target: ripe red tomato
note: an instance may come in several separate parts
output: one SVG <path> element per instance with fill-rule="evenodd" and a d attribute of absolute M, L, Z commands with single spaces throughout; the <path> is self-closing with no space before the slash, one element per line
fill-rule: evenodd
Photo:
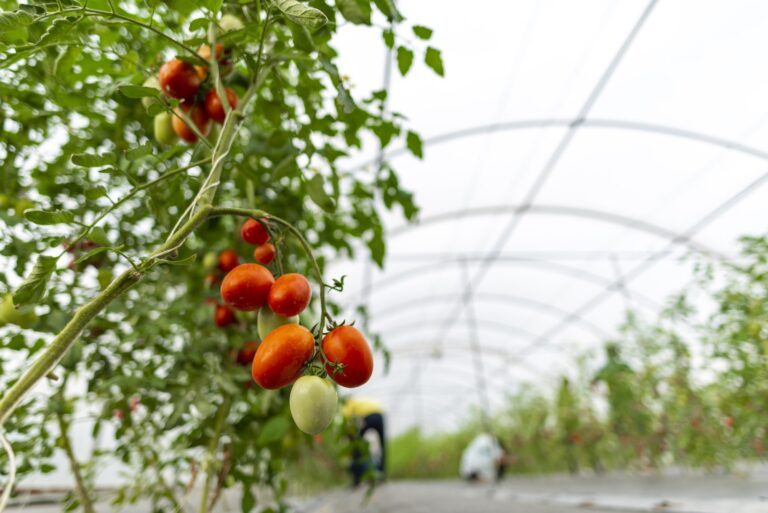
<path fill-rule="evenodd" d="M 269 234 L 263 224 L 254 219 L 250 218 L 242 224 L 241 235 L 244 241 L 250 244 L 259 245 L 266 243 L 269 239 Z"/>
<path fill-rule="evenodd" d="M 329 365 L 325 366 L 330 378 L 340 385 L 350 388 L 361 386 L 370 379 L 373 369 L 373 357 L 369 346 L 362 333 L 353 326 L 341 326 L 334 329 L 324 337 L 322 344 L 323 351 L 330 362 L 343 364 L 344 368 L 334 374 L 334 369 Z"/>
<path fill-rule="evenodd" d="M 233 311 L 229 308 L 225 306 L 221 305 L 217 305 L 215 310 L 214 319 L 217 326 L 221 327 L 225 327 L 232 324 L 235 324 L 237 321 Z"/>
<path fill-rule="evenodd" d="M 222 77 L 227 76 L 233 70 L 233 66 L 227 58 L 229 51 L 224 49 L 223 45 L 220 42 L 215 45 L 216 49 L 216 56 L 219 66 L 219 72 Z M 197 49 L 197 54 L 205 60 L 205 61 L 210 62 L 210 45 L 204 44 Z M 195 69 L 198 77 L 203 80 L 207 77 L 208 71 L 208 66 L 196 65 Z"/>
<path fill-rule="evenodd" d="M 219 255 L 219 260 L 218 265 L 222 272 L 227 273 L 234 269 L 239 263 L 239 258 L 236 252 L 232 250 L 223 250 Z"/>
<path fill-rule="evenodd" d="M 294 324 L 286 324 L 272 331 L 262 342 L 257 351 L 252 363 L 252 376 L 255 382 L 265 389 L 277 389 L 289 385 L 298 379 L 306 362 L 311 358 L 314 350 L 314 337 L 308 329 L 300 325 Z"/>
<path fill-rule="evenodd" d="M 202 135 L 207 135 L 209 130 L 209 118 L 204 108 L 198 104 L 193 107 L 189 105 L 182 105 L 182 109 L 189 114 L 193 121 Z M 173 129 L 180 138 L 191 144 L 196 143 L 198 139 L 197 135 L 193 131 L 178 114 L 173 116 L 172 123 Z"/>
<path fill-rule="evenodd" d="M 225 302 L 235 309 L 247 311 L 256 310 L 265 304 L 270 290 L 275 280 L 271 272 L 266 268 L 258 264 L 240 264 L 225 276 L 221 288 L 221 295 Z"/>
<path fill-rule="evenodd" d="M 174 98 L 190 100 L 197 94 L 200 86 L 200 79 L 193 65 L 179 59 L 173 59 L 163 64 L 159 71 L 158 78 L 161 90 L 166 94 Z"/>
<path fill-rule="evenodd" d="M 269 243 L 265 243 L 256 247 L 253 253 L 254 259 L 264 265 L 268 265 L 273 261 L 275 254 L 275 248 L 273 244 Z"/>
<path fill-rule="evenodd" d="M 211 89 L 206 96 L 205 101 L 205 108 L 208 116 L 216 122 L 223 123 L 225 119 L 225 109 L 215 89 Z M 233 109 L 237 107 L 238 101 L 237 95 L 231 88 L 225 88 L 225 91 L 229 105 Z"/>
<path fill-rule="evenodd" d="M 267 302 L 272 311 L 279 315 L 287 317 L 299 314 L 306 308 L 310 301 L 311 297 L 311 288 L 309 282 L 303 275 L 296 273 L 290 273 L 282 276 L 277 279 L 269 292 L 268 298 Z"/>
<path fill-rule="evenodd" d="M 259 343 L 256 341 L 250 341 L 245 343 L 243 347 L 237 354 L 236 360 L 238 364 L 245 366 L 250 365 L 252 362 L 259 346 Z"/>
<path fill-rule="evenodd" d="M 733 428 L 734 427 L 735 421 L 733 417 L 731 416 L 727 416 L 723 417 L 723 422 L 725 426 L 729 428 Z"/>

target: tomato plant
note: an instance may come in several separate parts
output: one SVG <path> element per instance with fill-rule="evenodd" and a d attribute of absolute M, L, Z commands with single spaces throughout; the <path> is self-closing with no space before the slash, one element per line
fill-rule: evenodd
<path fill-rule="evenodd" d="M 16 454 L 18 476 L 51 470 L 56 455 L 67 458 L 77 488 L 69 506 L 92 511 L 93 469 L 117 461 L 140 480 L 123 483 L 115 504 L 147 496 L 158 509 L 183 510 L 185 490 L 192 486 L 204 490 L 196 511 L 209 511 L 225 487 L 242 486 L 242 511 L 254 509 L 254 485 L 271 487 L 279 499 L 285 490 L 287 449 L 281 441 L 291 437 L 305 444 L 290 421 L 288 390 L 267 393 L 250 384 L 248 372 L 232 358 L 257 331 L 255 313 L 238 314 L 238 327 L 218 328 L 207 300 L 222 300 L 216 284 L 253 255 L 236 236 L 240 223 L 252 217 L 269 228 L 277 252 L 267 272 L 280 277 L 285 270 L 309 277 L 320 290 L 306 311 L 318 327 L 303 337 L 294 379 L 324 357 L 318 349 L 335 299 L 326 297 L 323 275 L 327 258 L 364 252 L 381 265 L 385 249 L 380 213 L 383 208 L 398 209 L 409 220 L 417 213 L 411 194 L 401 188 L 397 174 L 386 162 L 352 174 L 343 171 L 343 159 L 355 151 L 403 144 L 420 156 L 420 138 L 402 126 L 404 117 L 385 108 L 387 91 L 354 95 L 339 66 L 336 30 L 346 22 L 383 32 L 386 46 L 414 45 L 393 31 L 404 20 L 390 2 L 268 1 L 258 3 L 73 0 L 24 4 L 0 0 L 0 184 L 0 283 L 5 323 L 0 329 L 0 423 Z M 203 120 L 205 97 L 213 90 L 221 99 L 229 87 L 239 99 L 219 126 Z M 69 448 L 72 440 L 107 435 L 113 440 L 111 451 L 93 453 L 83 465 Z M 247 308 L 265 304 L 268 291 L 250 281 L 245 289 L 259 291 L 259 299 L 244 297 Z M 73 434 L 77 412 L 88 412 L 87 429 Z M 95 245 L 69 253 L 61 247 L 86 240 Z M 281 329 L 298 330 L 298 323 L 267 332 L 265 341 Z M 207 256 L 219 252 L 218 270 Z M 2 460 L 2 476 L 8 476 L 8 459 Z M 141 407 L 130 408 L 134 397 L 141 397 Z M 37 395 L 28 392 L 40 382 Z"/>

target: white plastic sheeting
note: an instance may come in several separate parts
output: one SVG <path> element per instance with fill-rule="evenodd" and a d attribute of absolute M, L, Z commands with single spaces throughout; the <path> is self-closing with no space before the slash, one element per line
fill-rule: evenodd
<path fill-rule="evenodd" d="M 335 262 L 330 272 L 349 275 L 346 296 L 369 304 L 372 330 L 380 333 L 394 355 L 390 372 L 385 376 L 380 365 L 372 382 L 353 393 L 374 397 L 387 407 L 393 432 L 418 424 L 428 430 L 447 429 L 459 423 L 480 400 L 477 388 L 477 361 L 470 329 L 474 316 L 491 407 L 500 408 L 506 394 L 524 381 L 551 385 L 559 373 L 571 370 L 575 353 L 598 346 L 616 330 L 628 305 L 651 318 L 663 302 L 692 279 L 691 248 L 734 258 L 738 236 L 765 232 L 768 183 L 768 67 L 761 65 L 763 50 L 768 47 L 768 3 L 759 1 L 643 0 L 533 0 L 466 2 L 438 0 L 403 0 L 398 3 L 410 22 L 434 28 L 433 44 L 443 52 L 447 77 L 441 79 L 417 63 L 404 81 L 394 67 L 389 108 L 408 114 L 409 122 L 426 140 L 424 161 L 398 151 L 390 157 L 405 187 L 415 192 L 423 223 L 404 230 L 400 214 L 387 214 L 388 256 L 383 270 L 367 268 L 363 261 Z M 378 35 L 347 25 L 342 32 L 342 72 L 349 76 L 358 96 L 381 87 L 385 60 Z M 377 149 L 373 146 L 349 159 L 350 170 L 370 160 Z M 398 35 L 421 48 L 405 24 Z M 615 284 L 625 281 L 628 293 Z"/>

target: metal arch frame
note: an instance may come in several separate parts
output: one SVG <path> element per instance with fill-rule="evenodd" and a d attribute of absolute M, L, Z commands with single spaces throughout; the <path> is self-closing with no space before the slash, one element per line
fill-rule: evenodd
<path fill-rule="evenodd" d="M 533 266 L 553 274 L 558 274 L 594 284 L 600 287 L 604 287 L 610 284 L 612 280 L 601 275 L 576 267 L 556 262 L 542 261 L 515 257 L 511 259 L 505 259 L 503 255 L 496 260 L 496 265 L 501 263 Z M 464 261 L 485 261 L 487 256 L 478 257 L 455 257 L 408 269 L 377 281 L 366 286 L 357 295 L 362 296 L 372 291 L 381 289 L 418 274 L 429 274 L 439 272 L 445 272 L 449 270 L 445 265 L 460 265 Z M 656 309 L 661 308 L 661 304 L 639 292 L 632 290 L 633 297 L 647 307 Z"/>
<path fill-rule="evenodd" d="M 747 145 L 728 139 L 668 125 L 607 118 L 561 119 L 536 119 L 509 121 L 475 126 L 432 136 L 423 140 L 423 147 L 432 146 L 476 136 L 522 130 L 553 128 L 566 128 L 578 125 L 581 128 L 611 129 L 638 132 L 672 137 L 719 147 L 763 160 L 768 160 L 768 152 L 752 146 Z M 403 147 L 384 153 L 387 159 L 408 153 L 407 148 Z M 362 169 L 377 162 L 369 160 L 353 169 Z"/>
<path fill-rule="evenodd" d="M 563 319 L 571 313 L 544 302 L 525 297 L 498 293 L 475 293 L 473 298 L 477 301 L 485 301 L 508 305 L 513 305 L 550 315 Z M 369 313 L 371 317 L 375 320 L 397 313 L 401 310 L 415 306 L 421 306 L 435 302 L 440 303 L 455 300 L 455 295 L 443 294 L 424 296 L 395 304 L 381 310 Z M 590 321 L 580 316 L 577 321 L 579 325 L 599 338 L 609 338 L 608 333 Z"/>
<path fill-rule="evenodd" d="M 496 205 L 449 211 L 429 216 L 419 220 L 415 223 L 398 227 L 387 233 L 387 237 L 396 237 L 406 233 L 432 225 L 458 219 L 477 217 L 526 213 L 527 214 L 556 215 L 600 221 L 643 232 L 660 237 L 676 244 L 682 244 L 701 254 L 721 260 L 727 260 L 726 256 L 696 241 L 682 233 L 636 218 L 594 209 L 561 205 L 548 205 L 515 204 L 511 205 Z"/>

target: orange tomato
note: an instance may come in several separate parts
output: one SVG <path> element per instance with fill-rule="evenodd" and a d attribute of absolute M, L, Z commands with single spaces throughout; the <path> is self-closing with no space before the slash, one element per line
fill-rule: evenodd
<path fill-rule="evenodd" d="M 341 326 L 334 329 L 323 338 L 322 348 L 329 361 L 333 363 L 342 364 L 343 368 L 335 373 L 332 365 L 327 365 L 326 370 L 330 378 L 340 385 L 350 388 L 361 386 L 370 379 L 373 369 L 373 358 L 371 350 L 362 333 L 353 326 Z"/>
<path fill-rule="evenodd" d="M 256 310 L 265 304 L 270 290 L 274 282 L 274 277 L 268 269 L 258 264 L 245 263 L 236 267 L 227 274 L 222 282 L 221 289 L 221 296 L 228 305 L 238 310 L 250 311 Z"/>
<path fill-rule="evenodd" d="M 252 376 L 255 382 L 265 389 L 279 389 L 292 383 L 300 377 L 305 364 L 312 356 L 314 349 L 314 337 L 308 329 L 298 324 L 286 324 L 274 330 L 264 339 L 256 352 L 252 366 Z"/>

